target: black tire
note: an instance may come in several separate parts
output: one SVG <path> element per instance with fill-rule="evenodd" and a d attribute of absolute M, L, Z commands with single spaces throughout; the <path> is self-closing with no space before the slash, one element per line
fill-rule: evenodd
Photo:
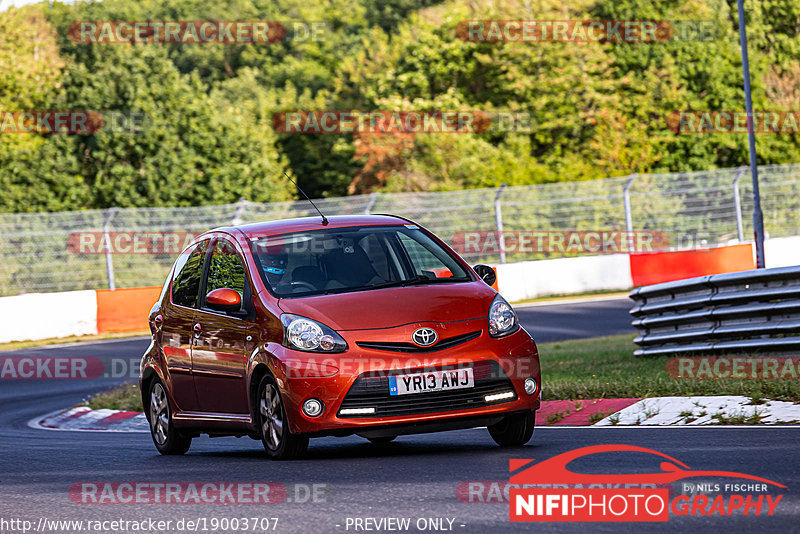
<path fill-rule="evenodd" d="M 181 433 L 174 428 L 171 409 L 165 388 L 159 378 L 155 378 L 150 386 L 147 406 L 151 437 L 158 451 L 164 455 L 182 455 L 189 450 L 192 438 Z"/>
<path fill-rule="evenodd" d="M 489 432 L 494 441 L 499 445 L 503 447 L 511 447 L 522 446 L 529 442 L 533 434 L 535 426 L 535 421 L 534 412 L 530 411 L 522 413 L 517 413 L 506 416 L 503 420 L 496 424 L 488 427 Z"/>
<path fill-rule="evenodd" d="M 276 460 L 288 460 L 300 458 L 308 449 L 309 437 L 292 433 L 289 428 L 285 410 L 277 384 L 272 376 L 268 374 L 262 378 L 257 391 L 256 404 L 256 414 L 262 442 L 265 449 L 270 458 Z"/>
<path fill-rule="evenodd" d="M 381 437 L 367 438 L 370 442 L 376 445 L 384 445 L 389 443 L 393 441 L 398 437 L 396 436 L 384 436 L 386 437 Z"/>

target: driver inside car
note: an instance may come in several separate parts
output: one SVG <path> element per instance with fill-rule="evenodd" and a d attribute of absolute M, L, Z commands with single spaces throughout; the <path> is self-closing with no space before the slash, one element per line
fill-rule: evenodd
<path fill-rule="evenodd" d="M 325 254 L 321 260 L 328 276 L 325 289 L 335 289 L 345 287 L 359 287 L 384 282 L 377 274 L 367 254 L 361 246 L 351 240 L 343 240 L 341 247 L 335 249 Z"/>
<path fill-rule="evenodd" d="M 288 270 L 289 260 L 288 253 L 282 251 L 261 256 L 263 270 L 269 282 L 281 292 L 296 293 L 327 289 L 337 289 L 347 287 L 361 287 L 386 281 L 377 274 L 367 254 L 359 244 L 350 239 L 340 239 L 336 247 L 321 254 L 314 259 L 321 265 L 300 265 Z"/>
<path fill-rule="evenodd" d="M 262 269 L 270 283 L 277 286 L 287 283 L 284 278 L 288 261 L 288 257 L 286 253 L 279 252 L 262 256 Z"/>

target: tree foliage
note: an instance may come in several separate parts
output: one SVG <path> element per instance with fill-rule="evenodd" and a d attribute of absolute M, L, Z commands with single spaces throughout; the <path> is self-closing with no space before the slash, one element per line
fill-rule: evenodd
<path fill-rule="evenodd" d="M 88 135 L 0 134 L 0 211 L 32 211 L 131 206 L 180 206 L 229 203 L 243 197 L 256 201 L 284 200 L 296 195 L 281 173 L 284 167 L 312 197 L 378 191 L 438 190 L 582 180 L 637 173 L 699 170 L 747 164 L 747 136 L 743 134 L 678 135 L 668 129 L 666 117 L 676 110 L 740 110 L 744 108 L 735 0 L 478 0 L 469 2 L 428 0 L 330 0 L 320 4 L 298 0 L 106 0 L 93 2 L 42 4 L 0 13 L 0 110 L 91 110 L 144 114 L 147 127 L 133 132 L 104 130 Z M 458 22 L 475 19 L 526 20 L 591 19 L 705 21 L 715 24 L 713 39 L 650 43 L 516 43 L 468 42 L 457 37 Z M 478 134 L 290 134 L 275 132 L 271 120 L 277 112 L 296 110 L 455 110 L 528 115 L 530 127 L 496 128 Z M 797 110 L 800 99 L 800 6 L 790 0 L 760 0 L 747 3 L 754 105 L 760 110 Z M 266 20 L 282 22 L 290 32 L 284 41 L 268 44 L 82 44 L 68 38 L 70 23 L 83 20 Z M 800 162 L 799 135 L 759 135 L 759 164 Z M 320 34 L 304 33 L 313 23 L 324 23 Z"/>

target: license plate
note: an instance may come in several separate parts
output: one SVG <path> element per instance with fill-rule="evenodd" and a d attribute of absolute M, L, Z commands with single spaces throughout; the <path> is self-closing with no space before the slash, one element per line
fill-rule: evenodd
<path fill-rule="evenodd" d="M 438 371 L 393 376 L 389 376 L 389 385 L 390 395 L 400 395 L 470 388 L 474 387 L 473 368 L 468 368 L 454 370 Z"/>

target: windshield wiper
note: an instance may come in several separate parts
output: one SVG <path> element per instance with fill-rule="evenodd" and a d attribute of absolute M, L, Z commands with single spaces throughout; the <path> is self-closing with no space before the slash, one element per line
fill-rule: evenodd
<path fill-rule="evenodd" d="M 362 286 L 361 289 L 375 289 L 395 287 L 401 287 L 421 282 L 423 278 L 428 279 L 420 274 L 419 277 L 408 279 L 392 281 Z"/>
<path fill-rule="evenodd" d="M 452 282 L 460 282 L 469 281 L 469 277 L 464 277 L 430 278 L 423 275 L 418 275 L 412 278 L 401 280 L 391 281 L 368 285 L 349 287 L 334 288 L 299 294 L 287 294 L 283 298 L 301 297 L 344 293 L 368 290 L 429 284 Z"/>
<path fill-rule="evenodd" d="M 415 285 L 422 285 L 446 282 L 463 281 L 468 281 L 468 278 L 456 278 L 452 277 L 444 278 L 432 278 L 422 275 L 417 275 L 415 277 L 403 280 L 393 281 L 365 286 L 358 289 L 376 289 L 392 287 L 401 287 Z"/>

